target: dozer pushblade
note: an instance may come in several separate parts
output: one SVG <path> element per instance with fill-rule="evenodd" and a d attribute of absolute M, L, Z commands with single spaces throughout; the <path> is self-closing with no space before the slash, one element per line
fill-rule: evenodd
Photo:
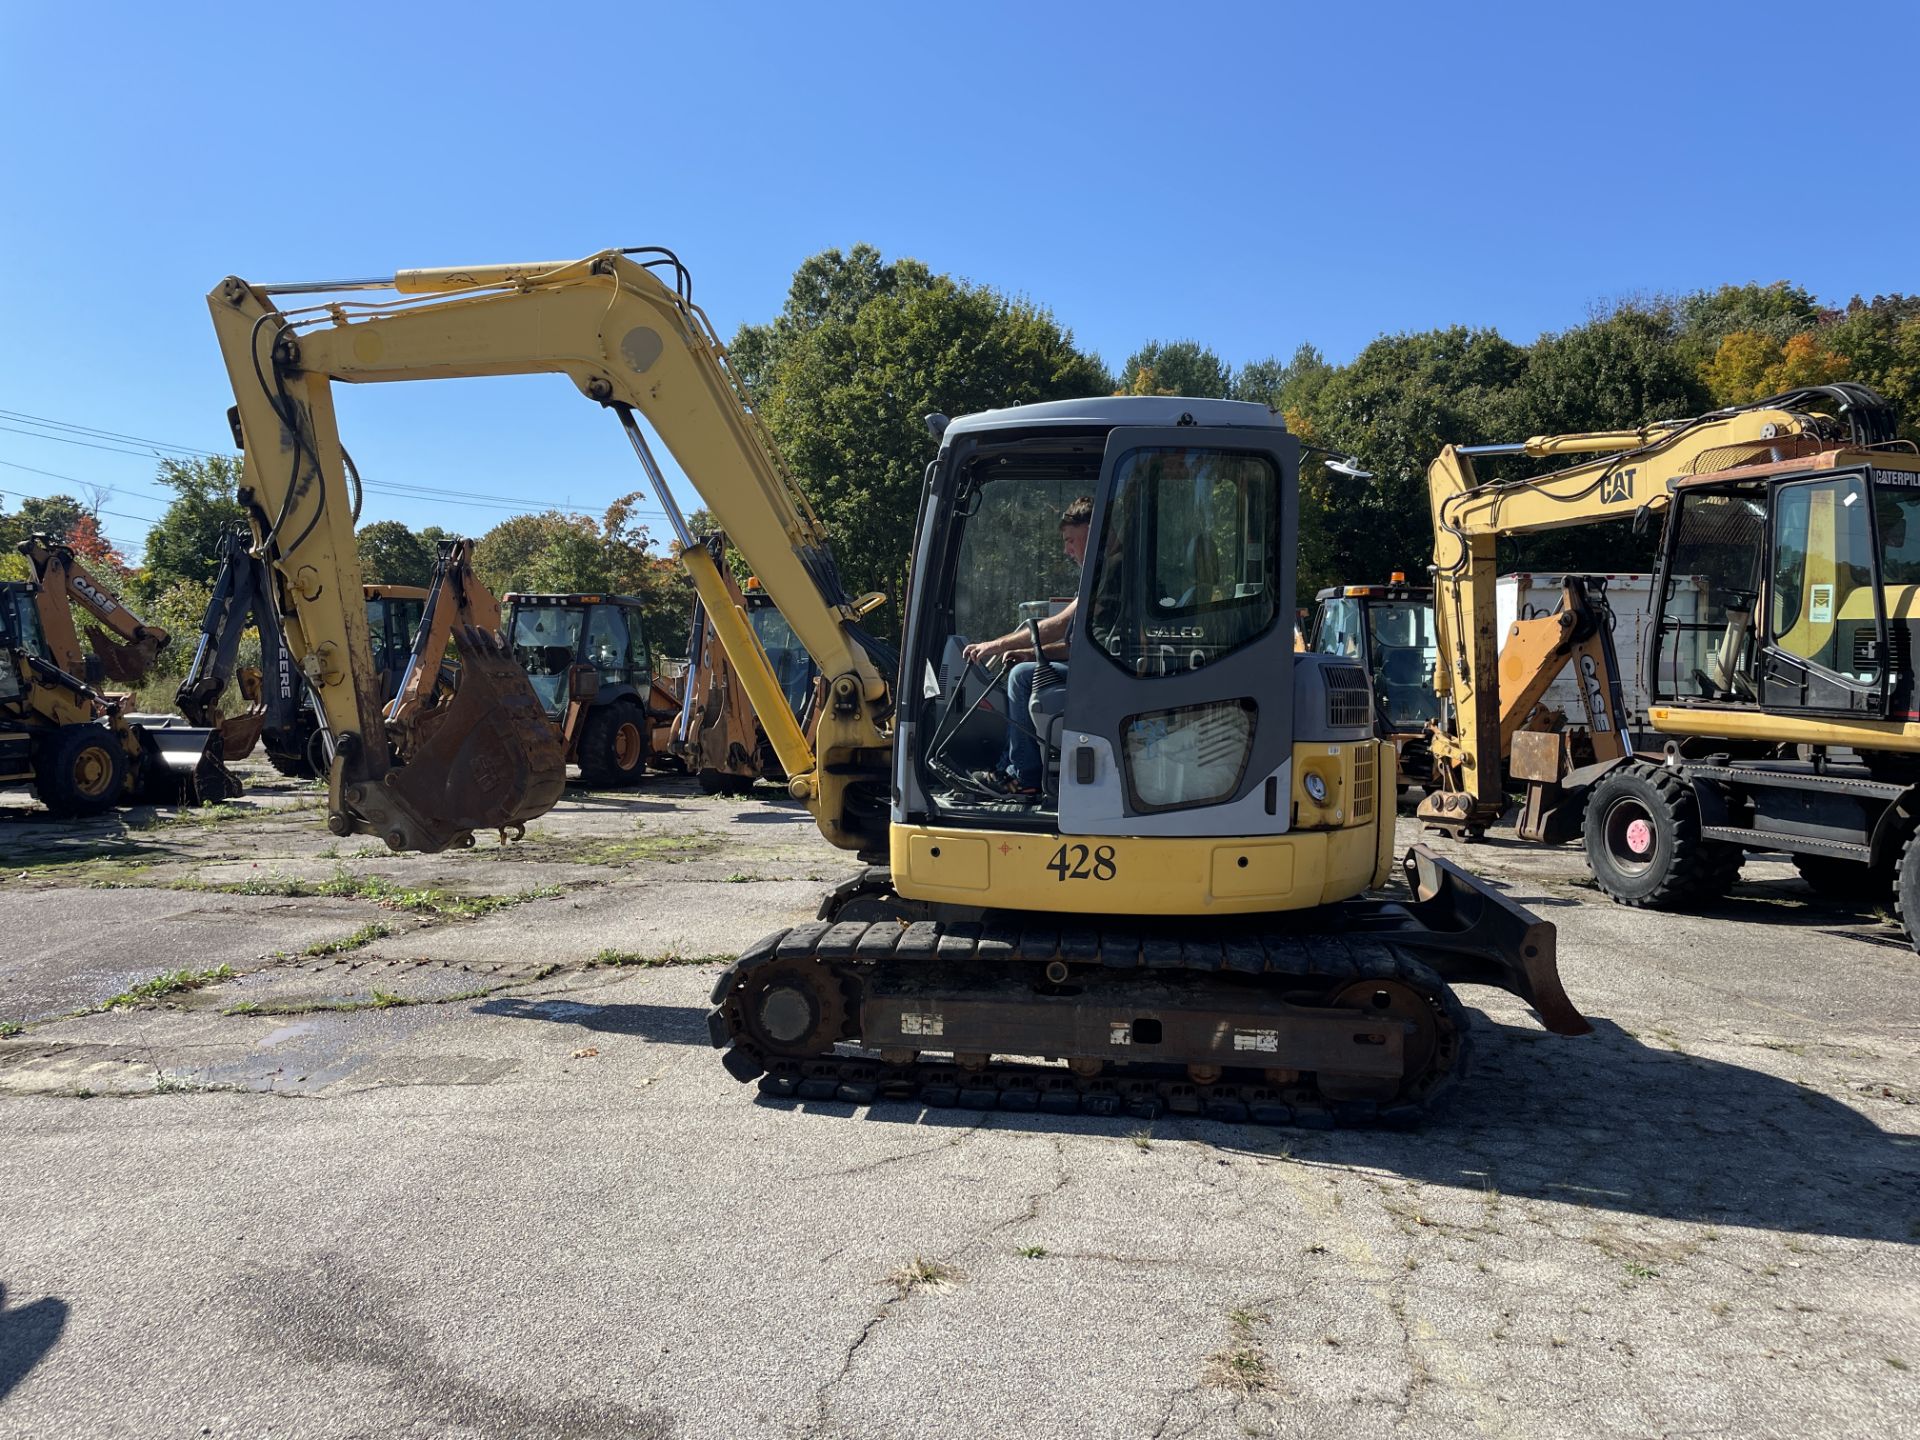
<path fill-rule="evenodd" d="M 477 627 L 459 626 L 453 632 L 460 675 L 452 696 L 416 726 L 416 741 L 406 762 L 387 771 L 373 795 L 366 784 L 347 787 L 346 802 L 392 849 L 432 853 L 470 843 L 474 831 L 517 829 L 551 809 L 565 789 L 565 755 L 527 677 L 502 636 Z"/>

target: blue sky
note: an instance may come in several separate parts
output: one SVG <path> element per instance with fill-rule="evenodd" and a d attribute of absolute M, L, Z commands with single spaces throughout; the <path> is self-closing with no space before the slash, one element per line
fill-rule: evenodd
<path fill-rule="evenodd" d="M 147 447 L 66 431 L 114 450 L 58 442 L 23 415 L 205 450 L 223 446 L 229 396 L 202 297 L 228 272 L 263 281 L 390 273 L 395 267 L 571 257 L 614 245 L 663 244 L 679 251 L 721 335 L 776 313 L 795 265 L 816 250 L 862 242 L 1040 302 L 1115 367 L 1144 339 L 1200 338 L 1236 364 L 1311 342 L 1344 361 L 1379 333 L 1457 323 L 1493 326 L 1518 341 L 1577 323 L 1609 296 L 1788 278 L 1829 299 L 1920 287 L 1910 88 L 1899 69 L 1920 39 L 1920 5 L 1863 3 L 1834 18 L 1776 4 L 1430 5 L 721 5 L 662 7 L 107 4 L 0 8 L 0 498 L 106 485 L 107 533 L 132 551 L 163 506 Z M 555 377 L 339 389 L 342 432 L 372 487 L 364 516 L 480 532 L 512 510 L 404 497 L 379 489 L 389 482 L 596 511 L 641 480 L 615 422 Z"/>

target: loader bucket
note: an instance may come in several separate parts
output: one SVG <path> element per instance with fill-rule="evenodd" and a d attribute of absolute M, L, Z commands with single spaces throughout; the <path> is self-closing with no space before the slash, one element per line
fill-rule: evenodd
<path fill-rule="evenodd" d="M 1402 860 L 1412 902 L 1350 902 L 1351 928 L 1410 947 L 1449 983 L 1483 984 L 1506 990 L 1530 1004 L 1546 1029 L 1562 1035 L 1583 1035 L 1593 1028 L 1567 997 L 1557 971 L 1557 936 L 1554 926 L 1423 845 L 1414 845 Z"/>
<path fill-rule="evenodd" d="M 136 722 L 133 728 L 143 751 L 138 798 L 145 803 L 190 806 L 213 804 L 242 794 L 243 786 L 222 761 L 220 734 L 212 728 L 161 723 L 153 725 Z"/>
<path fill-rule="evenodd" d="M 163 642 L 157 637 L 148 634 L 137 640 L 124 643 L 118 642 L 97 627 L 89 627 L 88 634 L 89 645 L 105 679 L 119 684 L 138 685 L 151 669 Z"/>
<path fill-rule="evenodd" d="M 460 669 L 456 690 L 419 729 L 419 741 L 406 764 L 388 771 L 381 782 L 393 804 L 413 821 L 406 846 L 432 853 L 460 840 L 470 831 L 518 828 L 550 810 L 565 789 L 565 758 L 553 725 L 546 716 L 525 673 L 501 635 L 473 626 L 456 626 L 452 632 Z"/>

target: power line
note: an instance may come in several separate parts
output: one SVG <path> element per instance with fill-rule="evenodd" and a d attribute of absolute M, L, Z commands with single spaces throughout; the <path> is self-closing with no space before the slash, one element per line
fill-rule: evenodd
<path fill-rule="evenodd" d="M 204 458 L 222 458 L 223 453 L 167 444 L 152 439 L 9 410 L 0 410 L 0 416 L 86 435 L 110 438 L 153 448 L 131 450 L 92 441 L 0 424 L 0 431 L 138 458 L 161 458 L 166 453 Z M 524 500 L 475 492 L 463 492 L 403 481 L 365 480 L 362 485 L 370 492 L 401 498 L 457 504 L 474 508 L 502 509 L 530 515 L 561 507 L 536 505 Z M 633 514 L 663 520 L 670 518 L 663 507 L 634 506 Z M 34 472 L 80 484 L 96 483 L 43 471 Z M 21 469 L 34 469 L 14 462 L 2 462 Z"/>

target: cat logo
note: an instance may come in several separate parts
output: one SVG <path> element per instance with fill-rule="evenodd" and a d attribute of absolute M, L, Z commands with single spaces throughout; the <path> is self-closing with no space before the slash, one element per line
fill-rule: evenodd
<path fill-rule="evenodd" d="M 1635 468 L 1630 467 L 1603 475 L 1600 485 L 1600 504 L 1607 505 L 1631 502 L 1633 497 Z"/>

